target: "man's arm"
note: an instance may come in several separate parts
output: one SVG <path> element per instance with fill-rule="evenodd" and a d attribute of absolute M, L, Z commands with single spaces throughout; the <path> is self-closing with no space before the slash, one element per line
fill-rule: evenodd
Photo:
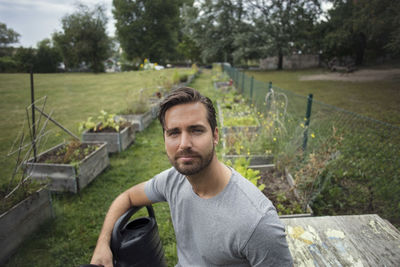
<path fill-rule="evenodd" d="M 280 222 L 275 210 L 269 210 L 260 221 L 255 229 L 244 250 L 244 253 L 248 260 L 251 266 L 260 267 L 268 266 L 275 267 L 273 266 L 292 267 L 293 265 L 293 260 L 286 240 L 285 227 Z"/>
<path fill-rule="evenodd" d="M 110 247 L 110 243 L 111 235 L 114 225 L 118 218 L 124 214 L 130 207 L 135 206 L 141 206 L 150 205 L 151 201 L 147 197 L 144 191 L 145 182 L 139 184 L 132 187 L 117 197 L 113 202 L 110 207 L 108 211 L 101 231 L 91 260 L 91 264 L 102 265 L 106 267 L 113 267 L 112 258 L 112 253 Z"/>

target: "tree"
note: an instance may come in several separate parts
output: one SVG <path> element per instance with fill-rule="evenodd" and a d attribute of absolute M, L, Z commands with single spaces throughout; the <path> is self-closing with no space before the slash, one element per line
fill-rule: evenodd
<path fill-rule="evenodd" d="M 3 47 L 13 43 L 18 43 L 20 35 L 20 34 L 16 32 L 12 29 L 11 28 L 7 28 L 6 24 L 0 22 L 0 46 Z"/>
<path fill-rule="evenodd" d="M 6 24 L 0 22 L 0 57 L 4 57 L 5 56 L 10 57 L 6 60 L 8 61 L 12 61 L 11 57 L 12 55 L 13 48 L 12 47 L 8 47 L 9 44 L 18 43 L 20 35 L 20 34 L 16 32 L 12 29 L 8 28 Z"/>
<path fill-rule="evenodd" d="M 108 58 L 110 51 L 110 41 L 106 33 L 107 18 L 105 14 L 105 9 L 102 5 L 97 5 L 91 10 L 86 6 L 81 3 L 78 7 L 76 12 L 70 15 L 67 15 L 62 18 L 62 25 L 63 31 L 54 34 L 53 37 L 55 44 L 61 53 L 66 67 L 69 68 L 78 68 L 83 65 L 87 67 L 94 72 L 104 72 L 104 61 Z"/>
<path fill-rule="evenodd" d="M 204 61 L 225 61 L 233 63 L 233 54 L 236 48 L 234 43 L 235 37 L 241 30 L 243 25 L 243 21 L 246 15 L 246 11 L 242 0 L 214 1 L 210 0 L 200 1 L 198 6 L 191 7 L 187 6 L 184 8 L 183 16 L 185 23 L 184 33 L 191 39 L 192 39 L 201 50 L 201 54 Z"/>
<path fill-rule="evenodd" d="M 315 45 L 310 36 L 315 37 L 315 28 L 318 18 L 321 13 L 320 0 L 253 0 L 249 1 L 254 9 L 254 23 L 262 39 L 268 46 L 265 50 L 270 55 L 278 55 L 278 69 L 282 69 L 283 61 L 283 56 L 301 51 L 301 53 L 315 51 Z"/>
<path fill-rule="evenodd" d="M 16 51 L 14 57 L 13 57 L 17 64 L 17 71 L 20 72 L 32 72 L 36 61 L 35 51 L 33 48 L 29 48 L 19 47 Z"/>
<path fill-rule="evenodd" d="M 50 39 L 45 39 L 41 41 L 37 44 L 38 48 L 36 54 L 36 58 L 34 67 L 34 71 L 40 73 L 51 73 L 56 72 L 59 64 L 62 60 L 62 58 L 58 50 L 53 46 L 52 45 Z"/>
<path fill-rule="evenodd" d="M 324 26 L 325 35 L 323 43 L 325 53 L 331 57 L 335 56 L 342 57 L 351 57 L 357 65 L 363 64 L 365 60 L 365 56 L 373 60 L 391 53 L 396 54 L 400 52 L 399 43 L 400 9 L 400 5 L 398 1 L 388 0 L 335 0 L 333 9 L 329 11 L 329 19 Z"/>
<path fill-rule="evenodd" d="M 180 0 L 154 0 L 150 1 L 144 0 L 138 0 L 134 1 L 128 0 L 113 0 L 113 14 L 116 21 L 116 33 L 121 46 L 125 53 L 128 60 L 149 58 L 151 61 L 163 63 L 167 60 L 176 57 L 176 48 L 178 43 L 179 21 L 179 7 L 182 1 Z"/>

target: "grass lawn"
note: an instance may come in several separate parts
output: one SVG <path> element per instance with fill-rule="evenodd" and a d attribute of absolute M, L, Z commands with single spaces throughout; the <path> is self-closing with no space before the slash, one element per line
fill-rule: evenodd
<path fill-rule="evenodd" d="M 167 80 L 171 80 L 175 72 L 188 73 L 190 69 L 168 69 L 160 71 L 147 71 L 116 73 L 95 74 L 87 73 L 41 74 L 34 74 L 35 100 L 47 96 L 45 112 L 49 114 L 53 111 L 52 117 L 74 133 L 79 136 L 78 129 L 79 122 L 84 121 L 90 116 L 97 117 L 101 109 L 111 113 L 117 113 L 127 107 L 132 96 L 143 88 L 144 94 L 149 95 L 153 94 L 159 86 L 163 85 Z M 0 176 L 0 185 L 8 181 L 14 166 L 14 161 L 6 156 L 19 132 L 26 117 L 25 107 L 30 104 L 30 74 L 0 74 L 0 126 L 2 130 L 0 136 L 0 168 L 2 172 Z M 70 136 L 50 122 L 46 130 L 52 131 L 46 142 L 46 147 L 50 147 L 65 140 L 70 140 Z M 44 151 L 44 147 L 39 151 Z M 38 111 L 36 117 L 38 118 Z"/>
<path fill-rule="evenodd" d="M 313 69 L 311 70 L 289 71 L 267 71 L 263 72 L 255 71 L 247 71 L 245 75 L 253 76 L 257 80 L 267 82 L 272 81 L 274 86 L 306 96 L 311 93 L 314 95 L 314 99 L 335 106 L 382 121 L 392 124 L 400 126 L 400 78 L 372 81 L 357 82 L 345 81 L 319 80 L 313 80 L 301 81 L 300 78 L 307 75 L 326 74 L 330 74 L 326 70 L 320 69 Z M 348 77 L 346 73 L 342 76 Z"/>

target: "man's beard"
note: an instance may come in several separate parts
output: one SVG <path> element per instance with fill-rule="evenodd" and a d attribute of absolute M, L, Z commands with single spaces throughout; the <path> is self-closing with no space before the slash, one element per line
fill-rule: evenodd
<path fill-rule="evenodd" d="M 169 159 L 171 163 L 175 168 L 177 171 L 184 175 L 188 175 L 188 176 L 196 174 L 200 172 L 206 168 L 210 165 L 213 159 L 215 150 L 215 146 L 214 143 L 211 152 L 204 155 L 204 157 L 197 153 L 192 151 L 193 150 L 185 150 L 180 152 L 176 154 L 174 158 L 172 159 L 168 156 Z M 191 163 L 187 164 L 182 163 L 178 163 L 178 159 L 181 157 L 192 157 L 194 158 Z"/>

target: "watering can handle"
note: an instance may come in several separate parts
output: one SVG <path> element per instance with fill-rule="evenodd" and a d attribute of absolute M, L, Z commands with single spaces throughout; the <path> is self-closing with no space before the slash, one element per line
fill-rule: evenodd
<path fill-rule="evenodd" d="M 118 255 L 118 251 L 121 243 L 122 241 L 122 236 L 121 232 L 126 224 L 134 213 L 135 213 L 145 206 L 133 206 L 118 219 L 115 224 L 112 232 L 111 243 L 110 245 L 111 247 L 112 252 L 114 256 Z M 154 211 L 151 205 L 147 205 L 149 206 L 146 206 L 148 213 L 150 217 L 155 218 L 155 216 Z"/>

